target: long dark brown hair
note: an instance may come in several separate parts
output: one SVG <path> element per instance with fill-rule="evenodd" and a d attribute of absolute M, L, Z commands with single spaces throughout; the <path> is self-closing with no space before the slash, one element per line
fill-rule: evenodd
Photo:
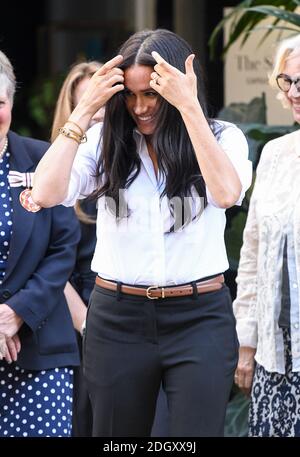
<path fill-rule="evenodd" d="M 179 111 L 161 97 L 157 126 L 151 140 L 153 148 L 157 155 L 159 172 L 165 176 L 165 187 L 161 193 L 161 197 L 166 195 L 170 201 L 175 197 L 180 197 L 182 204 L 182 226 L 189 222 L 193 219 L 191 206 L 185 204 L 185 197 L 191 197 L 193 188 L 203 198 L 204 208 L 207 204 L 205 183 L 201 174 L 194 150 L 186 128 Z M 98 175 L 101 179 L 102 185 L 94 192 L 93 197 L 107 196 L 107 202 L 113 201 L 119 218 L 126 216 L 121 209 L 126 207 L 118 190 L 128 188 L 138 175 L 141 167 L 141 163 L 133 133 L 136 126 L 126 107 L 124 90 L 113 96 L 107 103 L 103 129 L 103 145 L 98 167 Z M 138 32 L 131 36 L 121 47 L 119 53 L 125 58 L 119 67 L 124 70 L 136 64 L 148 66 L 153 68 L 156 63 L 150 52 L 157 51 L 168 63 L 185 73 L 185 59 L 194 52 L 186 41 L 171 31 L 161 29 Z M 196 57 L 193 62 L 194 70 L 197 77 L 198 98 L 205 116 L 212 130 L 217 131 L 216 123 L 208 118 L 207 107 L 204 92 L 203 77 L 199 61 Z M 170 205 L 171 213 L 174 209 Z M 200 215 L 199 211 L 196 217 Z"/>

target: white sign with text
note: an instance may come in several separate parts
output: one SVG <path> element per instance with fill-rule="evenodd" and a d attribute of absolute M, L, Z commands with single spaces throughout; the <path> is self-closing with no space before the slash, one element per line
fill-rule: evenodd
<path fill-rule="evenodd" d="M 278 92 L 269 86 L 268 81 L 268 75 L 272 68 L 272 63 L 275 52 L 277 41 L 289 36 L 291 32 L 284 31 L 280 33 L 276 31 L 272 33 L 259 45 L 261 39 L 267 30 L 254 31 L 243 46 L 241 46 L 242 38 L 231 46 L 225 57 L 224 86 L 224 104 L 227 106 L 232 103 L 249 102 L 255 97 L 261 97 L 264 92 L 266 96 L 267 114 L 267 124 L 272 125 L 291 125 L 294 123 L 292 115 L 289 109 L 284 109 L 281 104 L 276 98 Z M 272 18 L 268 18 L 260 24 L 260 27 L 272 23 Z M 229 24 L 227 24 L 225 31 L 225 38 L 229 33 Z M 229 14 L 230 8 L 224 8 L 224 15 Z"/>

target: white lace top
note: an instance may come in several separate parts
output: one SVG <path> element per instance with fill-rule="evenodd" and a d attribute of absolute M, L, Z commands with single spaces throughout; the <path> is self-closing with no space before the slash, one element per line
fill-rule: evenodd
<path fill-rule="evenodd" d="M 278 319 L 281 307 L 281 293 L 283 250 L 285 235 L 288 241 L 288 263 L 290 279 L 291 301 L 291 330 L 293 371 L 300 371 L 300 239 L 300 130 L 271 141 L 267 143 L 263 150 L 257 170 L 256 182 L 252 196 L 246 226 L 244 232 L 244 241 L 241 254 L 237 280 L 238 287 L 236 300 L 233 305 L 236 318 L 238 335 L 241 346 L 257 347 L 256 361 L 270 372 L 285 373 L 284 350 L 282 332 L 278 325 Z"/>

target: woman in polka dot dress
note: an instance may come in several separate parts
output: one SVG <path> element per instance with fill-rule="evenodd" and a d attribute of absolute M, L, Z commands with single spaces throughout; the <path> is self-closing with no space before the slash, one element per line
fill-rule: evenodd
<path fill-rule="evenodd" d="M 0 437 L 71 436 L 72 410 L 73 367 L 79 364 L 78 348 L 70 314 L 63 293 L 65 284 L 74 266 L 76 247 L 80 234 L 77 220 L 72 209 L 60 207 L 31 212 L 22 207 L 20 203 L 26 187 L 30 186 L 28 179 L 41 157 L 48 147 L 47 143 L 20 136 L 10 131 L 12 105 L 16 82 L 12 66 L 6 56 L 0 50 Z M 11 187 L 9 175 L 13 173 L 19 172 L 20 182 Z"/>

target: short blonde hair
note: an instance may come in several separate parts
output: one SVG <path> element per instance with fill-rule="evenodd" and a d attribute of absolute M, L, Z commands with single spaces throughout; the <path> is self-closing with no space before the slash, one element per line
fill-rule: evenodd
<path fill-rule="evenodd" d="M 13 67 L 11 63 L 5 54 L 1 51 L 0 52 L 0 83 L 2 87 L 2 84 L 10 101 L 12 106 L 16 87 L 16 80 Z"/>
<path fill-rule="evenodd" d="M 54 117 L 51 134 L 51 141 L 53 142 L 58 135 L 58 129 L 65 124 L 74 108 L 75 108 L 75 91 L 78 85 L 83 79 L 87 77 L 91 77 L 103 64 L 97 61 L 91 61 L 89 62 L 84 62 L 78 63 L 73 66 L 65 79 L 59 94 L 55 110 Z"/>
<path fill-rule="evenodd" d="M 295 35 L 280 42 L 277 48 L 274 60 L 273 68 L 272 72 L 269 76 L 269 83 L 273 88 L 278 89 L 278 86 L 276 80 L 277 75 L 283 72 L 284 67 L 289 56 L 295 51 L 300 50 L 300 34 Z M 281 90 L 276 97 L 281 101 L 282 105 L 286 108 L 290 107 L 290 104 L 287 99 L 285 95 Z"/>

